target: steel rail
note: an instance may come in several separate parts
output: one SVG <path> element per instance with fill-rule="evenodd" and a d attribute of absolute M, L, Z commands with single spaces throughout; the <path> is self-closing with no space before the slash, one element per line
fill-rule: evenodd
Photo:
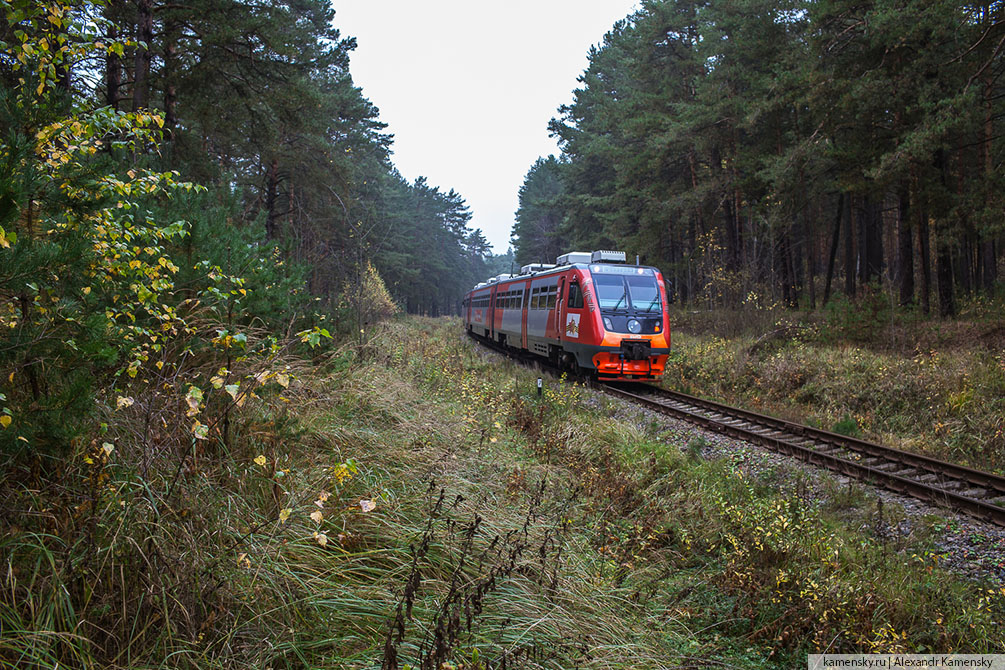
<path fill-rule="evenodd" d="M 1005 477 L 936 459 L 842 435 L 646 384 L 622 384 L 594 381 L 591 385 L 598 390 L 626 399 L 659 412 L 700 425 L 712 431 L 764 446 L 772 450 L 942 507 L 957 510 L 979 519 L 1005 527 L 1005 507 L 946 489 L 947 487 L 972 485 L 988 492 L 982 497 L 991 499 L 1005 495 Z M 472 334 L 473 338 L 492 349 L 523 362 L 558 373 L 562 371 L 545 359 L 534 356 L 520 356 L 518 352 L 487 339 Z M 922 478 L 934 477 L 937 483 L 920 481 L 906 476 L 910 470 L 917 470 Z M 841 451 L 851 452 L 857 460 L 863 456 L 874 461 L 869 464 L 836 455 Z M 881 469 L 892 464 L 895 470 Z"/>
<path fill-rule="evenodd" d="M 597 388 L 612 395 L 630 400 L 654 410 L 698 424 L 710 430 L 762 445 L 775 451 L 944 507 L 948 507 L 1000 526 L 1005 526 L 1005 507 L 947 489 L 954 486 L 977 487 L 986 491 L 982 498 L 992 499 L 1005 494 L 1005 478 L 932 458 L 825 431 L 652 386 L 635 387 L 630 391 L 622 387 L 609 384 L 598 384 Z M 857 459 L 864 455 L 874 461 L 868 464 L 835 454 L 840 450 L 851 451 Z M 910 476 L 910 471 L 918 471 L 920 478 L 935 476 L 939 483 L 926 483 Z M 883 469 L 891 464 L 895 467 L 891 470 Z M 806 445 L 819 444 L 821 448 Z"/>

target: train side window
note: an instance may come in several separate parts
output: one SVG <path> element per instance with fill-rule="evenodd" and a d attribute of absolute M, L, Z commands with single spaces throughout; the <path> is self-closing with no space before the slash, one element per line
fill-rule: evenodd
<path fill-rule="evenodd" d="M 557 286 L 549 287 L 549 292 L 547 300 L 547 308 L 552 309 L 556 306 Z"/>
<path fill-rule="evenodd" d="M 582 292 L 578 283 L 571 283 L 569 289 L 569 293 L 567 307 L 574 309 L 579 309 L 583 308 L 584 304 Z"/>

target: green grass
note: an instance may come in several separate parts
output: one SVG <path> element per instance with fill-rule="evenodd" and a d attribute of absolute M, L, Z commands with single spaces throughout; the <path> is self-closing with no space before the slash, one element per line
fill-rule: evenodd
<path fill-rule="evenodd" d="M 808 505 L 786 470 L 752 481 L 743 474 L 742 458 L 698 459 L 703 445 L 690 431 L 667 429 L 655 421 L 614 420 L 611 403 L 564 381 L 547 378 L 544 396 L 536 396 L 536 373 L 504 361 L 461 337 L 454 320 L 409 319 L 385 325 L 364 348 L 341 351 L 282 395 L 250 404 L 234 417 L 231 447 L 205 450 L 183 468 L 175 494 L 165 495 L 175 470 L 170 459 L 146 461 L 124 445 L 136 418 L 109 414 L 118 449 L 105 461 L 87 444 L 61 471 L 42 473 L 11 464 L 1 487 L 7 504 L 2 543 L 6 576 L 0 596 L 0 667 L 187 668 L 377 668 L 390 648 L 400 668 L 445 662 L 471 669 L 502 662 L 529 668 L 665 668 L 709 659 L 741 668 L 792 667 L 810 650 L 1001 650 L 1001 598 L 947 575 L 925 555 L 929 534 L 886 545 L 861 532 L 870 499 L 859 489 L 830 497 L 827 508 Z"/>

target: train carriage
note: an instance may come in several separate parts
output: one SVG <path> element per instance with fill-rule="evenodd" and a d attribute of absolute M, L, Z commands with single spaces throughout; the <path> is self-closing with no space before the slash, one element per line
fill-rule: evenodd
<path fill-rule="evenodd" d="M 476 286 L 464 297 L 463 310 L 466 330 L 471 334 L 513 349 L 530 352 L 577 372 L 581 371 L 605 380 L 653 380 L 662 376 L 670 346 L 666 291 L 661 273 L 654 267 L 624 264 L 624 252 L 598 251 L 592 253 L 572 252 L 559 257 L 555 265 L 533 264 L 522 267 L 519 275 L 500 275 Z"/>

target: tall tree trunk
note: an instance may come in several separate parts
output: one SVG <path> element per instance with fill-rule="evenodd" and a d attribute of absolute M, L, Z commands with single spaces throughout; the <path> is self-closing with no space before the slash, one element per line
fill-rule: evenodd
<path fill-rule="evenodd" d="M 952 260 L 953 252 L 947 223 L 943 220 L 942 224 L 937 227 L 936 242 L 936 276 L 940 316 L 945 317 L 955 315 L 956 309 L 953 281 L 954 281 Z M 934 159 L 934 166 L 938 171 L 940 182 L 946 193 L 951 192 L 947 172 L 949 168 L 945 149 L 936 149 Z"/>
<path fill-rule="evenodd" d="M 173 19 L 164 22 L 164 60 L 163 73 L 165 122 L 164 127 L 165 134 L 167 139 L 172 140 L 177 123 L 176 107 L 177 103 L 176 81 L 177 53 L 177 24 Z"/>
<path fill-rule="evenodd" d="M 882 208 L 882 202 L 869 197 L 866 202 L 866 215 L 867 229 L 866 252 L 865 258 L 867 281 L 881 279 L 884 267 L 883 225 Z"/>
<path fill-rule="evenodd" d="M 856 289 L 856 260 L 855 256 L 853 210 L 852 204 L 853 196 L 849 195 L 845 197 L 845 212 L 844 219 L 846 224 L 845 229 L 844 259 L 845 269 L 845 292 L 847 296 L 851 297 L 855 295 Z"/>
<path fill-rule="evenodd" d="M 728 271 L 737 271 L 739 267 L 739 242 L 737 232 L 737 218 L 733 200 L 725 197 L 724 202 L 725 219 L 724 223 L 726 231 L 726 259 L 725 266 Z"/>
<path fill-rule="evenodd" d="M 994 129 L 994 68 L 986 67 L 983 79 L 983 96 L 984 114 L 982 152 L 984 180 L 986 186 L 985 201 L 988 211 L 993 211 L 995 195 L 990 187 L 994 179 L 994 156 L 993 151 Z M 987 230 L 987 223 L 984 230 L 979 231 L 980 240 L 978 252 L 980 259 L 980 287 L 987 294 L 992 295 L 997 277 L 997 261 L 993 233 Z M 989 4 L 983 7 L 985 24 L 991 21 Z"/>
<path fill-rule="evenodd" d="M 816 309 L 816 302 L 815 277 L 817 273 L 816 254 L 817 250 L 811 225 L 804 219 L 803 223 L 804 237 L 804 256 L 806 259 L 806 283 L 808 287 L 808 291 L 809 305 L 810 309 Z"/>
<path fill-rule="evenodd" d="M 267 239 L 272 240 L 277 238 L 278 234 L 276 222 L 279 217 L 277 210 L 278 192 L 279 179 L 278 172 L 278 159 L 274 158 L 270 162 L 266 174 L 266 179 L 267 183 L 266 188 L 266 235 Z"/>
<path fill-rule="evenodd" d="M 973 261 L 976 257 L 974 246 L 972 233 L 969 232 L 964 235 L 957 248 L 957 254 L 958 259 L 954 266 L 957 271 L 958 277 L 958 283 L 961 293 L 969 295 L 973 293 L 974 284 L 973 267 Z"/>
<path fill-rule="evenodd" d="M 882 271 L 882 258 L 883 254 L 881 224 L 877 205 L 869 195 L 862 199 L 859 207 L 856 212 L 858 235 L 858 273 L 860 282 L 864 285 L 880 276 Z"/>
<path fill-rule="evenodd" d="M 936 271 L 938 284 L 939 308 L 940 316 L 947 317 L 956 315 L 956 308 L 953 281 L 952 248 L 947 237 L 946 231 L 939 231 L 937 238 Z"/>
<path fill-rule="evenodd" d="M 792 300 L 790 307 L 794 309 L 798 308 L 801 298 L 803 283 L 803 252 L 805 245 L 802 234 L 802 230 L 796 217 L 791 228 L 786 235 L 785 252 L 792 289 Z"/>
<path fill-rule="evenodd" d="M 989 295 L 993 293 L 995 283 L 997 280 L 997 258 L 994 240 L 985 238 L 981 243 L 980 248 L 982 287 L 983 291 Z M 985 233 L 985 236 L 989 237 L 989 233 Z"/>
<path fill-rule="evenodd" d="M 106 105 L 117 111 L 122 80 L 122 60 L 118 54 L 110 50 L 106 54 L 106 75 L 105 79 L 106 89 Z M 120 0 L 110 0 L 106 7 L 105 16 L 108 21 L 106 35 L 110 46 L 119 40 L 119 30 L 116 22 L 119 18 L 119 10 Z M 112 143 L 108 143 L 109 149 Z"/>
<path fill-rule="evenodd" d="M 914 299 L 914 267 L 912 226 L 911 228 L 910 189 L 906 182 L 901 184 L 898 193 L 898 216 L 897 227 L 898 241 L 897 274 L 899 289 L 899 305 L 904 306 L 912 305 Z"/>
<path fill-rule="evenodd" d="M 152 0 L 137 0 L 137 21 L 136 26 L 137 38 L 142 44 L 137 46 L 134 57 L 133 91 L 132 108 L 134 112 L 149 106 L 149 76 L 150 72 L 153 35 L 153 11 Z"/>
<path fill-rule="evenodd" d="M 838 198 L 837 211 L 834 222 L 831 244 L 828 258 L 828 262 L 824 293 L 822 306 L 825 306 L 829 300 L 836 258 L 839 245 L 841 227 L 844 210 L 845 193 L 840 193 Z"/>
<path fill-rule="evenodd" d="M 920 294 L 922 310 L 925 315 L 930 314 L 930 306 L 932 282 L 930 238 L 930 225 L 927 212 L 923 211 L 918 219 L 919 225 L 919 253 L 921 257 L 921 294 Z"/>
<path fill-rule="evenodd" d="M 783 229 L 778 231 L 775 243 L 775 265 L 781 287 L 783 304 L 788 308 L 793 308 L 799 300 L 796 293 L 790 249 L 790 236 L 789 231 Z"/>

